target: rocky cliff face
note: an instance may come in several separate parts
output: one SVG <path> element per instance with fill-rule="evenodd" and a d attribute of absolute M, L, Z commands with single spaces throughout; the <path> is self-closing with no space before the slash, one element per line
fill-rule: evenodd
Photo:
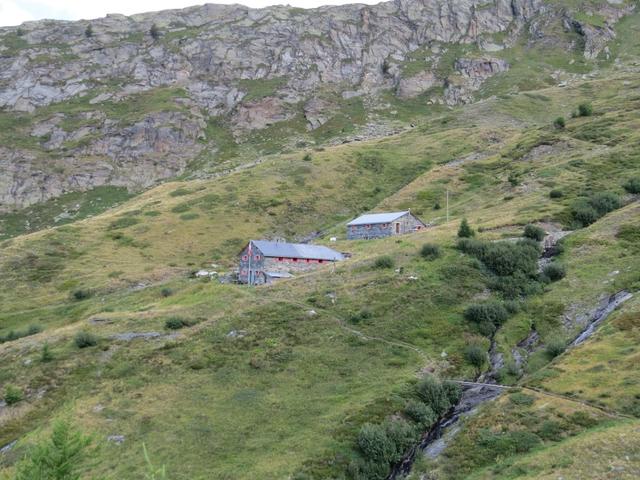
<path fill-rule="evenodd" d="M 374 98 L 382 92 L 390 91 L 402 100 L 434 92 L 430 101 L 452 104 L 473 101 L 473 94 L 487 78 L 510 69 L 507 62 L 494 56 L 524 36 L 547 38 L 544 24 L 563 21 L 564 29 L 582 35 L 585 56 L 596 59 L 614 33 L 611 26 L 629 7 L 612 5 L 596 13 L 606 19 L 603 27 L 591 26 L 572 17 L 567 11 L 550 7 L 538 0 L 397 0 L 372 6 L 351 5 L 305 10 L 281 6 L 255 10 L 236 5 L 212 5 L 131 16 L 111 15 L 98 20 L 73 22 L 53 21 L 29 22 L 18 28 L 0 28 L 0 125 L 7 127 L 0 135 L 0 210 L 28 205 L 70 190 L 81 190 L 107 184 L 143 187 L 182 172 L 189 161 L 204 151 L 211 152 L 221 147 L 214 131 L 206 127 L 211 120 L 223 118 L 238 141 L 247 133 L 295 118 L 301 112 L 309 132 L 322 126 L 339 110 L 342 101 L 353 97 Z M 473 58 L 450 57 L 458 45 L 474 45 Z"/>

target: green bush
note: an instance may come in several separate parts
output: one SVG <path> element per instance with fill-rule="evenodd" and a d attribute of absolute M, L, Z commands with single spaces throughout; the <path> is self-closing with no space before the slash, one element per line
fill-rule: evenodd
<path fill-rule="evenodd" d="M 383 463 L 369 460 L 365 460 L 361 458 L 358 458 L 349 463 L 348 469 L 348 473 L 353 480 L 385 480 L 389 472 L 389 466 L 387 462 Z"/>
<path fill-rule="evenodd" d="M 538 266 L 537 262 L 541 251 L 539 245 L 529 242 L 525 239 L 516 243 L 504 242 L 500 242 L 492 243 L 487 246 L 486 251 L 480 259 L 492 272 L 499 276 L 509 276 L 521 273 L 532 277 L 536 275 Z"/>
<path fill-rule="evenodd" d="M 180 317 L 171 317 L 166 320 L 165 324 L 165 328 L 173 330 L 177 330 L 182 328 L 188 325 L 188 324 L 185 320 Z"/>
<path fill-rule="evenodd" d="M 592 115 L 593 113 L 593 108 L 591 104 L 589 103 L 581 103 L 578 107 L 578 116 L 583 117 L 587 117 Z"/>
<path fill-rule="evenodd" d="M 438 417 L 442 416 L 451 406 L 447 395 L 440 382 L 432 376 L 426 376 L 417 383 L 416 388 L 416 395 L 428 406 L 429 406 Z"/>
<path fill-rule="evenodd" d="M 629 193 L 634 194 L 640 194 L 640 177 L 633 177 L 628 180 L 623 186 L 625 190 Z"/>
<path fill-rule="evenodd" d="M 593 195 L 587 199 L 583 198 L 576 201 L 571 207 L 570 212 L 575 222 L 580 226 L 585 227 L 593 223 L 606 214 L 622 206 L 622 202 L 619 196 L 612 192 L 600 192 Z"/>
<path fill-rule="evenodd" d="M 526 430 L 516 431 L 495 433 L 490 430 L 486 429 L 481 431 L 477 442 L 480 447 L 486 450 L 488 455 L 491 459 L 508 457 L 517 453 L 526 453 L 541 443 L 540 437 Z"/>
<path fill-rule="evenodd" d="M 592 224 L 600 218 L 600 216 L 596 210 L 586 201 L 576 201 L 571 208 L 571 214 L 576 223 L 580 226 L 584 227 L 588 226 Z"/>
<path fill-rule="evenodd" d="M 72 292 L 72 295 L 73 299 L 78 300 L 78 301 L 87 299 L 91 297 L 92 295 L 92 291 L 88 289 L 77 289 Z"/>
<path fill-rule="evenodd" d="M 461 386 L 457 383 L 452 381 L 446 381 L 442 382 L 442 388 L 451 406 L 457 404 L 460 399 L 462 395 L 462 390 Z"/>
<path fill-rule="evenodd" d="M 303 161 L 307 161 L 307 162 L 312 160 L 312 158 L 311 154 L 307 153 L 303 156 Z"/>
<path fill-rule="evenodd" d="M 440 248 L 437 244 L 425 243 L 422 247 L 420 251 L 420 255 L 424 258 L 428 260 L 432 260 L 436 259 L 441 255 Z"/>
<path fill-rule="evenodd" d="M 385 423 L 385 431 L 388 439 L 394 447 L 394 452 L 390 462 L 398 462 L 402 457 L 405 451 L 409 449 L 415 442 L 417 435 L 417 431 L 414 426 L 402 419 L 388 419 Z"/>
<path fill-rule="evenodd" d="M 482 367 L 485 365 L 487 358 L 487 354 L 484 348 L 477 344 L 473 344 L 467 346 L 464 351 L 464 356 L 466 361 L 474 367 L 475 367 L 477 371 L 481 371 Z"/>
<path fill-rule="evenodd" d="M 460 238 L 470 238 L 475 236 L 475 232 L 470 226 L 466 218 L 463 218 L 463 219 L 460 225 L 457 235 Z"/>
<path fill-rule="evenodd" d="M 438 419 L 431 407 L 420 401 L 414 399 L 409 401 L 405 407 L 404 412 L 406 416 L 423 427 L 424 428 L 428 427 L 434 423 Z"/>
<path fill-rule="evenodd" d="M 543 272 L 543 276 L 550 281 L 553 282 L 560 280 L 565 277 L 566 273 L 566 268 L 564 265 L 557 263 L 550 263 L 544 267 Z"/>
<path fill-rule="evenodd" d="M 74 338 L 74 342 L 77 347 L 81 349 L 97 345 L 98 341 L 96 336 L 88 332 L 78 332 Z"/>
<path fill-rule="evenodd" d="M 137 224 L 140 222 L 138 218 L 128 216 L 124 216 L 114 221 L 109 225 L 108 229 L 111 230 L 126 228 Z"/>
<path fill-rule="evenodd" d="M 534 396 L 530 395 L 520 392 L 516 392 L 508 396 L 509 400 L 514 404 L 522 406 L 530 406 L 534 404 L 535 398 Z"/>
<path fill-rule="evenodd" d="M 505 323 L 509 316 L 508 312 L 501 303 L 493 301 L 479 304 L 473 304 L 467 307 L 464 312 L 464 316 L 466 320 L 479 324 L 489 323 L 494 325 L 497 327 Z"/>
<path fill-rule="evenodd" d="M 395 264 L 394 259 L 391 257 L 387 255 L 383 256 L 381 256 L 376 259 L 374 263 L 374 267 L 378 269 L 386 269 L 393 268 Z"/>
<path fill-rule="evenodd" d="M 542 241 L 546 235 L 545 230 L 538 226 L 530 224 L 525 226 L 523 233 L 523 237 L 531 239 L 538 241 Z"/>
<path fill-rule="evenodd" d="M 558 199 L 563 197 L 564 195 L 562 191 L 557 189 L 554 189 L 549 192 L 549 197 L 552 199 Z"/>
<path fill-rule="evenodd" d="M 170 296 L 173 295 L 173 290 L 170 288 L 166 288 L 168 287 L 164 288 L 163 288 L 160 293 L 162 297 L 166 297 L 165 298 Z"/>
<path fill-rule="evenodd" d="M 546 355 L 550 358 L 554 358 L 560 355 L 565 351 L 566 347 L 566 341 L 559 339 L 552 339 L 546 344 L 545 351 Z"/>
<path fill-rule="evenodd" d="M 564 129 L 566 126 L 566 122 L 564 118 L 565 117 L 559 116 L 561 117 L 557 117 L 554 121 L 553 124 L 556 129 Z"/>
<path fill-rule="evenodd" d="M 0 335 L 0 343 L 12 341 L 39 333 L 43 330 L 39 325 L 30 325 L 26 330 L 18 331 L 11 330 L 6 335 Z"/>
<path fill-rule="evenodd" d="M 387 435 L 386 429 L 381 425 L 366 423 L 361 428 L 358 434 L 357 441 L 358 446 L 364 457 L 369 460 L 381 463 L 389 463 L 395 455 L 395 446 Z"/>
<path fill-rule="evenodd" d="M 626 224 L 619 227 L 618 231 L 615 236 L 619 239 L 624 241 L 631 242 L 640 247 L 640 227 L 632 224 Z"/>
<path fill-rule="evenodd" d="M 13 385 L 9 384 L 10 385 L 6 385 L 4 393 L 4 400 L 9 407 L 18 403 L 24 399 L 24 395 L 21 389 Z"/>
<path fill-rule="evenodd" d="M 86 28 L 85 29 L 85 35 L 87 38 L 91 38 L 93 35 L 93 29 L 91 24 L 88 24 Z"/>
<path fill-rule="evenodd" d="M 52 361 L 53 359 L 53 354 L 52 354 L 48 343 L 44 343 L 43 347 L 42 347 L 40 360 L 42 363 L 46 363 Z"/>
<path fill-rule="evenodd" d="M 350 314 L 349 320 L 351 323 L 356 324 L 360 323 L 361 321 L 369 319 L 373 316 L 372 312 L 368 309 L 363 309 L 358 312 L 351 315 Z"/>
<path fill-rule="evenodd" d="M 600 192 L 593 195 L 589 200 L 589 204 L 597 211 L 600 216 L 603 216 L 608 213 L 621 207 L 622 203 L 619 196 L 612 192 Z"/>
<path fill-rule="evenodd" d="M 557 422 L 550 420 L 545 420 L 541 426 L 537 433 L 542 439 L 550 441 L 560 441 L 563 437 L 564 430 L 563 425 Z"/>

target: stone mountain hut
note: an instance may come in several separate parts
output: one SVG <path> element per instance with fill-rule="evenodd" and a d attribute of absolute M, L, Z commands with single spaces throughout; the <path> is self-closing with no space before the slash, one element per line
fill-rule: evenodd
<path fill-rule="evenodd" d="M 262 240 L 251 240 L 243 250 L 240 255 L 239 272 L 238 276 L 240 283 L 255 285 L 265 284 L 281 278 L 290 278 L 293 273 L 309 271 L 319 266 L 344 259 L 343 254 L 324 246 L 305 244 L 299 244 Z"/>
<path fill-rule="evenodd" d="M 365 214 L 351 221 L 347 225 L 347 239 L 351 240 L 360 239 L 369 239 L 380 238 L 411 233 L 424 229 L 427 225 L 408 210 L 397 212 Z"/>

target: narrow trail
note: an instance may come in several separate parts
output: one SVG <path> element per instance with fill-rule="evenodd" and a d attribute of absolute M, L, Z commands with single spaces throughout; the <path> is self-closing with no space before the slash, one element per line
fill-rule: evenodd
<path fill-rule="evenodd" d="M 408 343 L 397 340 L 392 340 L 385 338 L 366 334 L 363 332 L 347 325 L 344 319 L 328 311 L 327 309 L 316 306 L 312 307 L 303 303 L 292 300 L 283 300 L 288 303 L 307 310 L 320 310 L 328 317 L 336 322 L 340 328 L 364 340 L 377 341 L 393 346 L 409 349 L 421 356 L 425 361 L 429 361 L 431 358 L 428 354 L 419 348 Z"/>
<path fill-rule="evenodd" d="M 525 390 L 531 391 L 541 395 L 548 396 L 568 401 L 573 403 L 577 403 L 582 405 L 599 411 L 610 417 L 619 418 L 625 418 L 634 419 L 635 417 L 597 405 L 586 400 L 567 395 L 549 391 L 541 388 L 524 385 L 507 385 L 455 380 L 450 380 L 453 382 L 465 387 L 483 387 L 491 389 L 504 390 L 512 390 L 516 391 Z"/>

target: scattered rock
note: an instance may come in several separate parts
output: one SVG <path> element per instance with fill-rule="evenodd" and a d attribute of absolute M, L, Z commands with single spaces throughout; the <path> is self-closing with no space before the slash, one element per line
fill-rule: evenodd
<path fill-rule="evenodd" d="M 125 441 L 125 436 L 123 435 L 110 435 L 107 437 L 107 441 L 110 442 L 114 443 L 117 445 L 122 445 Z"/>
<path fill-rule="evenodd" d="M 247 332 L 244 330 L 232 330 L 225 336 L 228 338 L 242 338 L 246 336 Z"/>

